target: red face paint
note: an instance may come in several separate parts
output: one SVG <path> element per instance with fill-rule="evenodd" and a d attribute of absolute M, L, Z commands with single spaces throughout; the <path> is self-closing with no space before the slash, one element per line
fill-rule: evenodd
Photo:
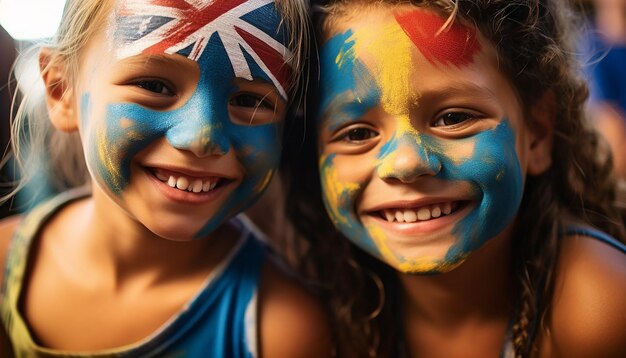
<path fill-rule="evenodd" d="M 456 23 L 437 34 L 443 27 L 445 20 L 436 14 L 418 10 L 404 12 L 395 14 L 395 18 L 399 25 L 428 61 L 434 64 L 437 62 L 444 64 L 450 63 L 458 67 L 471 63 L 475 54 L 480 51 L 480 43 L 477 41 L 475 29 Z"/>
<path fill-rule="evenodd" d="M 177 0 L 155 0 L 153 4 L 173 9 L 181 18 L 181 25 L 171 29 L 163 35 L 163 41 L 157 43 L 142 51 L 147 54 L 158 54 L 163 53 L 169 48 L 184 40 L 225 13 L 229 12 L 247 0 L 237 0 L 228 2 L 223 0 L 217 0 L 208 6 L 198 7 L 185 1 Z"/>
<path fill-rule="evenodd" d="M 284 55 L 280 53 L 263 41 L 243 29 L 235 27 L 235 29 L 239 35 L 253 47 L 256 49 L 256 54 L 267 67 L 267 70 L 272 73 L 277 80 L 283 85 L 283 88 L 287 88 L 291 74 L 291 70 L 289 66 L 285 64 L 285 60 Z"/>

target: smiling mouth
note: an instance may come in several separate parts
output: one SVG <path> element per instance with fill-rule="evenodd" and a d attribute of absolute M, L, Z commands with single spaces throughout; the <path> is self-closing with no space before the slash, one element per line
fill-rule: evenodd
<path fill-rule="evenodd" d="M 391 223 L 411 223 L 427 221 L 447 216 L 453 214 L 466 206 L 470 202 L 466 201 L 454 201 L 450 202 L 437 203 L 423 206 L 408 208 L 392 208 L 380 210 L 372 213 L 372 215 L 379 217 L 384 220 Z"/>
<path fill-rule="evenodd" d="M 231 181 L 224 178 L 214 176 L 200 177 L 195 177 L 179 173 L 156 168 L 149 168 L 149 170 L 156 178 L 170 187 L 181 191 L 199 194 L 211 192 L 229 183 Z"/>

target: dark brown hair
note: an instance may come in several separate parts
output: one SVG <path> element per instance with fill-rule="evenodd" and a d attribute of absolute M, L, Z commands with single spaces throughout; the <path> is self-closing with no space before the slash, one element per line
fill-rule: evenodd
<path fill-rule="evenodd" d="M 584 104 L 589 94 L 575 56 L 574 40 L 580 20 L 563 0 L 395 0 L 372 2 L 360 0 L 327 1 L 319 14 L 317 28 L 322 30 L 352 9 L 351 5 L 412 4 L 433 9 L 453 18 L 475 26 L 496 49 L 500 68 L 513 84 L 530 121 L 529 108 L 550 91 L 555 97 L 556 112 L 552 167 L 540 176 L 528 177 L 514 235 L 514 265 L 516 271 L 517 311 L 512 330 L 516 358 L 531 356 L 535 348 L 534 334 L 548 318 L 553 287 L 553 275 L 559 249 L 559 236 L 563 234 L 565 214 L 569 214 L 624 241 L 625 235 L 621 217 L 614 204 L 616 199 L 610 152 L 586 120 L 584 114 Z M 384 305 L 380 300 L 396 301 L 396 279 L 393 270 L 353 246 L 334 229 L 324 210 L 317 167 L 316 127 L 313 113 L 307 120 L 304 139 L 294 131 L 288 132 L 287 145 L 293 148 L 286 151 L 284 159 L 284 179 L 287 184 L 287 214 L 306 241 L 302 249 L 303 256 L 298 262 L 301 270 L 318 282 L 333 310 L 340 342 L 339 353 L 343 356 L 383 356 L 392 353 L 395 338 L 400 336 L 394 321 L 394 305 Z M 311 89 L 311 103 L 315 103 L 315 89 Z"/>

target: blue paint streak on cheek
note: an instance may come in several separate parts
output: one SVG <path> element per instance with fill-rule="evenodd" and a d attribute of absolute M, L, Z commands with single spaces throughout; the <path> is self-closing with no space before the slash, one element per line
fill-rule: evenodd
<path fill-rule="evenodd" d="M 210 233 L 224 221 L 249 207 L 258 199 L 265 189 L 262 185 L 267 178 L 268 174 L 275 172 L 278 168 L 280 160 L 281 147 L 280 143 L 281 129 L 278 124 L 267 124 L 256 126 L 249 126 L 229 124 L 226 131 L 231 135 L 232 146 L 243 169 L 244 177 L 241 183 L 229 197 L 219 212 L 202 229 L 197 236 L 201 237 Z"/>
<path fill-rule="evenodd" d="M 81 117 L 82 125 L 86 132 L 87 139 L 83 141 L 87 155 L 86 159 L 90 168 L 98 181 L 103 182 L 108 189 L 116 195 L 120 195 L 130 180 L 130 163 L 133 156 L 142 148 L 164 133 L 164 129 L 153 125 L 160 122 L 152 114 L 152 112 L 133 104 L 114 104 L 107 107 L 103 118 L 92 118 L 92 106 L 89 94 L 84 94 L 81 100 Z"/>
<path fill-rule="evenodd" d="M 354 243 L 361 248 L 378 257 L 382 257 L 375 243 L 372 239 L 367 230 L 359 219 L 356 212 L 356 202 L 359 196 L 362 192 L 362 188 L 350 191 L 346 190 L 337 191 L 329 189 L 342 187 L 336 183 L 329 183 L 328 180 L 333 179 L 323 174 L 323 173 L 335 171 L 334 164 L 335 154 L 331 154 L 325 158 L 324 162 L 320 164 L 321 181 L 323 192 L 323 199 L 327 212 L 339 230 Z M 335 193 L 339 197 L 332 197 Z"/>
<path fill-rule="evenodd" d="M 455 227 L 454 234 L 457 238 L 457 242 L 448 252 L 446 259 L 453 262 L 459 260 L 464 255 L 478 248 L 501 232 L 515 218 L 521 202 L 523 191 L 523 180 L 522 173 L 515 147 L 515 134 L 508 120 L 504 119 L 495 129 L 482 132 L 472 138 L 475 142 L 475 150 L 471 159 L 461 164 L 455 164 L 448 158 L 442 158 L 444 170 L 441 175 L 444 179 L 470 182 L 475 185 L 477 196 L 477 207 Z"/>
<path fill-rule="evenodd" d="M 107 184 L 113 193 L 119 195 L 130 182 L 130 169 L 131 161 L 134 156 L 153 142 L 164 135 L 173 122 L 179 121 L 177 113 L 153 111 L 134 104 L 112 104 L 107 107 L 106 115 L 105 132 L 107 143 L 103 144 L 106 152 L 105 158 L 101 158 L 97 150 L 92 153 L 96 157 L 97 171 Z M 119 168 L 119 173 L 111 172 L 111 168 Z M 109 163 L 102 163 L 105 159 Z M 95 130 L 92 135 L 96 136 Z M 121 177 L 116 176 L 121 173 Z"/>
<path fill-rule="evenodd" d="M 320 81 L 320 108 L 318 122 L 325 122 L 331 131 L 344 124 L 362 117 L 367 111 L 379 104 L 381 96 L 375 80 L 364 64 L 354 57 L 355 40 L 349 40 L 352 35 L 352 30 L 336 35 L 326 42 L 320 50 L 320 70 L 321 74 Z M 339 108 L 333 108 L 333 102 L 341 98 Z"/>

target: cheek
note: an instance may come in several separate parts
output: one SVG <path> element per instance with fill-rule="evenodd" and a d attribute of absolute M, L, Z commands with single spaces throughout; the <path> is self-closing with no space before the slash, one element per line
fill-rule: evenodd
<path fill-rule="evenodd" d="M 98 182 L 103 183 L 113 194 L 120 195 L 130 181 L 130 165 L 133 157 L 165 133 L 167 120 L 171 114 L 166 112 L 154 112 L 133 104 L 115 104 L 92 106 L 89 95 L 85 95 L 82 100 L 81 112 L 83 131 L 83 144 L 89 169 Z"/>
<path fill-rule="evenodd" d="M 356 218 L 354 210 L 356 199 L 361 191 L 362 183 L 348 180 L 345 176 L 340 175 L 343 165 L 337 166 L 337 158 L 335 154 L 321 157 L 319 165 L 320 176 L 325 206 L 333 222 L 343 231 L 352 227 Z"/>
<path fill-rule="evenodd" d="M 334 158 L 333 166 L 338 180 L 342 182 L 347 182 L 358 183 L 362 185 L 366 184 L 370 179 L 379 160 L 373 150 L 370 153 L 358 155 L 339 155 Z"/>
<path fill-rule="evenodd" d="M 233 146 L 244 172 L 245 177 L 242 189 L 256 195 L 260 194 L 267 186 L 273 174 L 277 170 L 280 161 L 281 147 L 280 143 L 281 129 L 277 124 L 267 124 L 252 127 L 248 127 L 233 125 L 228 129 L 231 135 Z"/>
<path fill-rule="evenodd" d="M 477 208 L 454 229 L 456 234 L 460 239 L 462 250 L 478 248 L 483 243 L 499 234 L 502 230 L 512 222 L 520 205 L 523 191 L 523 178 L 516 150 L 515 135 L 508 122 L 505 120 L 494 129 L 483 132 L 472 138 L 475 143 L 474 153 L 471 158 L 459 164 L 453 166 L 449 173 L 451 179 L 471 182 L 477 197 Z"/>

